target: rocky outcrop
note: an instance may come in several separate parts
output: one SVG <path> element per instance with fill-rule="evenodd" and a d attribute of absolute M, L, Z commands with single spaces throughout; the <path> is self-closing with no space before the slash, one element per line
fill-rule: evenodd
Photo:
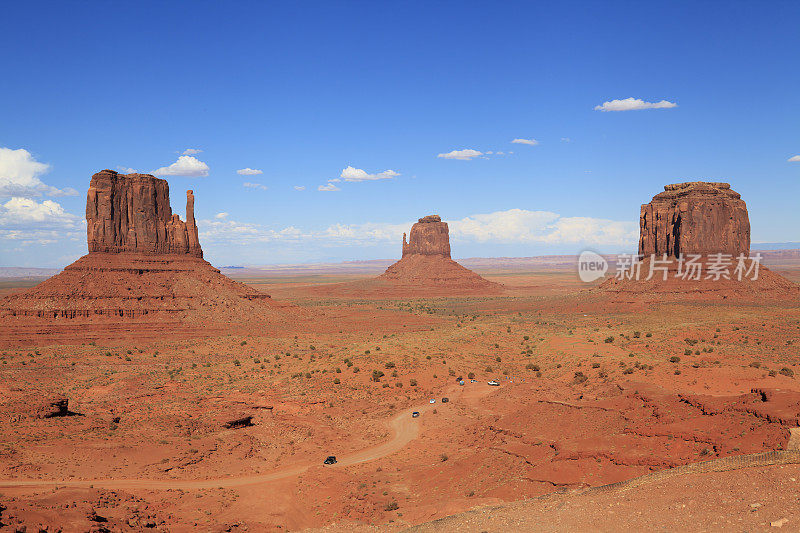
<path fill-rule="evenodd" d="M 132 252 L 144 254 L 185 254 L 202 257 L 194 215 L 194 200 L 193 191 L 187 191 L 186 221 L 181 221 L 177 214 L 172 214 L 169 198 L 169 186 L 167 181 L 147 174 L 120 174 L 111 170 L 104 170 L 92 176 L 87 196 L 86 215 L 88 248 L 90 252 Z"/>
<path fill-rule="evenodd" d="M 68 266 L 60 273 L 29 289 L 0 299 L 0 316 L 10 324 L 13 318 L 24 326 L 27 320 L 92 322 L 97 321 L 145 321 L 160 320 L 172 323 L 236 323 L 253 320 L 264 322 L 282 321 L 284 310 L 289 306 L 270 302 L 268 295 L 250 286 L 231 280 L 203 259 L 194 214 L 194 194 L 187 190 L 186 222 L 171 212 L 168 183 L 164 180 L 141 174 L 120 174 L 108 169 L 92 176 L 87 197 L 86 219 L 89 253 Z"/>
<path fill-rule="evenodd" d="M 406 233 L 403 234 L 403 238 L 402 257 L 415 254 L 424 255 L 436 255 L 451 258 L 449 238 L 449 229 L 447 223 L 442 222 L 439 215 L 429 215 L 419 219 L 412 227 L 408 242 L 406 242 Z"/>
<path fill-rule="evenodd" d="M 746 205 L 738 193 L 730 189 L 730 185 L 726 183 L 704 182 L 688 182 L 665 186 L 664 192 L 657 194 L 650 203 L 642 205 L 640 213 L 640 231 L 639 254 L 645 256 L 666 254 L 671 257 L 690 254 L 701 254 L 724 253 L 736 256 L 741 253 L 747 255 L 750 248 L 750 225 Z"/>
<path fill-rule="evenodd" d="M 402 259 L 391 266 L 371 284 L 371 290 L 388 291 L 387 294 L 453 294 L 457 292 L 476 293 L 495 293 L 500 291 L 501 285 L 489 281 L 452 260 L 449 239 L 449 227 L 438 215 L 430 215 L 419 219 L 412 227 L 409 240 L 403 235 Z"/>

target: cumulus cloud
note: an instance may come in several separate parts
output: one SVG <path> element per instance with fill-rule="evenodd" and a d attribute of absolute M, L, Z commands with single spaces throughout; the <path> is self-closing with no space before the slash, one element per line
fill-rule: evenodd
<path fill-rule="evenodd" d="M 243 186 L 247 188 L 251 188 L 263 190 L 267 190 L 269 188 L 268 187 L 264 185 L 259 183 L 249 182 L 245 182 L 244 181 Z"/>
<path fill-rule="evenodd" d="M 328 184 L 318 186 L 318 191 L 322 191 L 327 192 L 337 191 L 341 190 L 341 189 L 332 183 L 329 182 Z"/>
<path fill-rule="evenodd" d="M 492 213 L 473 215 L 462 219 L 449 222 L 451 236 L 456 240 L 467 241 L 503 243 L 581 244 L 592 245 L 633 245 L 638 239 L 638 226 L 633 221 L 617 221 L 588 217 L 563 217 L 559 214 L 547 211 L 532 211 L 520 209 L 511 209 Z"/>
<path fill-rule="evenodd" d="M 306 189 L 306 187 L 304 186 L 296 186 L 298 185 L 294 186 L 294 189 L 298 191 L 302 191 Z"/>
<path fill-rule="evenodd" d="M 516 138 L 511 141 L 511 143 L 516 144 L 523 144 L 527 145 L 534 146 L 538 145 L 540 143 L 538 141 L 532 138 L 530 139 L 520 138 Z"/>
<path fill-rule="evenodd" d="M 36 197 L 44 195 L 55 196 L 76 196 L 79 192 L 72 188 L 58 189 L 42 182 L 38 177 L 50 170 L 50 165 L 38 161 L 25 149 L 14 150 L 0 146 L 0 197 Z"/>
<path fill-rule="evenodd" d="M 796 155 L 791 157 L 788 159 L 788 162 L 800 162 L 800 155 Z"/>
<path fill-rule="evenodd" d="M 634 221 L 618 221 L 588 217 L 564 217 L 554 212 L 511 209 L 504 211 L 471 215 L 461 219 L 448 221 L 451 238 L 456 243 L 527 244 L 635 247 L 638 239 L 638 224 Z M 371 246 L 381 244 L 399 243 L 403 233 L 408 232 L 413 222 L 397 223 L 370 222 L 358 224 L 333 224 L 316 231 L 304 230 L 291 226 L 281 229 L 217 218 L 198 222 L 201 229 L 201 239 L 210 239 L 217 242 L 247 245 L 262 242 L 284 241 L 313 243 L 320 246 Z"/>
<path fill-rule="evenodd" d="M 176 162 L 166 167 L 158 168 L 150 173 L 160 177 L 167 176 L 198 177 L 208 177 L 210 168 L 207 164 L 190 155 L 180 155 Z"/>
<path fill-rule="evenodd" d="M 647 102 L 641 99 L 637 99 L 630 97 L 625 99 L 618 99 L 607 101 L 600 105 L 594 107 L 595 110 L 606 112 L 615 111 L 625 111 L 651 109 L 667 109 L 677 107 L 677 104 L 666 100 L 662 100 L 658 102 Z"/>
<path fill-rule="evenodd" d="M 15 197 L 0 205 L 0 228 L 22 230 L 48 228 L 67 229 L 76 227 L 80 219 L 76 216 L 65 211 L 61 205 L 51 200 L 45 200 L 41 203 L 29 198 Z"/>
<path fill-rule="evenodd" d="M 253 169 L 248 167 L 248 168 L 241 169 L 237 170 L 237 174 L 242 175 L 258 175 L 263 174 L 263 171 L 258 169 Z"/>
<path fill-rule="evenodd" d="M 454 150 L 450 152 L 446 153 L 441 153 L 437 155 L 438 158 L 460 160 L 470 160 L 477 157 L 484 155 L 483 152 L 477 150 L 471 149 L 464 149 L 460 150 Z"/>
<path fill-rule="evenodd" d="M 348 165 L 340 174 L 340 178 L 341 178 L 348 182 L 354 182 L 378 180 L 385 179 L 391 179 L 401 175 L 393 170 L 387 170 L 374 174 L 370 174 L 363 170 Z"/>
<path fill-rule="evenodd" d="M 190 148 L 188 148 L 182 152 L 182 155 L 195 155 L 200 153 L 204 151 L 200 149 Z"/>
<path fill-rule="evenodd" d="M 220 212 L 215 215 L 215 218 L 220 220 L 223 219 L 227 218 L 229 215 L 229 213 L 225 212 Z"/>

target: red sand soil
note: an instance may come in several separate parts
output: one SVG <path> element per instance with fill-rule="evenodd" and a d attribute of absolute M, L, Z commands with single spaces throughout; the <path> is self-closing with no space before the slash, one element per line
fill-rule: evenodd
<path fill-rule="evenodd" d="M 500 294 L 360 297 L 315 295 L 309 283 L 256 283 L 289 310 L 284 321 L 268 316 L 264 322 L 205 321 L 225 304 L 191 307 L 181 322 L 197 326 L 193 336 L 167 329 L 140 339 L 137 318 L 116 317 L 112 331 L 104 314 L 85 324 L 62 317 L 53 322 L 74 325 L 24 338 L 11 320 L 0 323 L 0 506 L 0 522 L 10 527 L 47 525 L 52 530 L 295 530 L 309 528 L 397 530 L 487 506 L 501 506 L 496 512 L 467 515 L 464 530 L 556 529 L 716 529 L 714 522 L 753 529 L 790 515 L 796 502 L 782 501 L 797 466 L 765 467 L 674 478 L 617 494 L 579 495 L 588 488 L 711 459 L 786 449 L 800 416 L 800 308 L 791 300 L 674 300 L 636 308 L 604 300 L 561 272 L 487 274 L 506 286 Z M 724 504 L 708 505 L 706 494 L 714 488 Z M 333 468 L 321 465 L 328 454 L 341 459 Z M 60 397 L 69 400 L 64 412 L 52 407 Z M 652 509 L 676 518 L 658 523 Z M 225 427 L 249 416 L 251 425 Z M 106 336 L 91 337 L 95 321 Z M 232 301 L 253 304 L 261 301 L 238 297 Z"/>

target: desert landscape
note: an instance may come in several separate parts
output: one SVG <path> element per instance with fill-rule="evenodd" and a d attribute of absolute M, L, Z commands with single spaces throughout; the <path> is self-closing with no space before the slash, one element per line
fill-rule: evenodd
<path fill-rule="evenodd" d="M 72 1 L 5 2 L 0 17 L 3 82 L 0 86 L 0 533 L 379 532 L 800 532 L 800 161 L 797 51 L 800 2 L 590 2 L 457 2 Z"/>
<path fill-rule="evenodd" d="M 800 417 L 798 284 L 800 258 L 795 251 L 766 252 L 760 280 L 649 281 L 602 279 L 589 285 L 578 281 L 573 258 L 486 262 L 477 274 L 451 260 L 448 226 L 436 215 L 420 218 L 402 242 L 402 259 L 379 275 L 320 273 L 311 281 L 301 273 L 265 278 L 243 270 L 235 282 L 203 260 L 193 215 L 194 196 L 188 191 L 187 222 L 171 214 L 167 181 L 147 175 L 103 171 L 92 176 L 87 196 L 88 254 L 56 275 L 28 289 L 20 278 L 9 278 L 3 290 L 0 481 L 3 527 L 49 531 L 206 530 L 482 530 L 647 529 L 656 525 L 755 528 L 794 520 L 798 500 L 783 498 L 800 476 Z M 640 253 L 645 256 L 650 242 L 678 235 L 671 252 L 750 251 L 746 204 L 725 185 L 684 184 L 683 209 L 663 208 L 659 220 L 683 220 L 680 232 L 665 223 L 652 228 L 649 204 L 642 207 Z M 737 231 L 702 225 L 734 208 L 740 211 Z M 656 496 L 670 518 L 646 512 Z M 693 222 L 686 212 L 705 213 Z"/>

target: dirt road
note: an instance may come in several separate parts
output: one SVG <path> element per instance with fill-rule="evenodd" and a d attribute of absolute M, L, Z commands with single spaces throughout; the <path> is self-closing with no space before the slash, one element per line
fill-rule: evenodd
<path fill-rule="evenodd" d="M 310 468 L 321 464 L 321 457 L 274 470 L 267 473 L 242 476 L 192 480 L 188 479 L 126 479 L 58 480 L 26 479 L 0 480 L 0 487 L 32 487 L 49 486 L 72 487 L 91 487 L 111 489 L 179 489 L 183 490 L 240 487 L 279 480 L 300 475 Z M 420 418 L 412 418 L 411 413 L 418 410 L 421 414 L 439 405 L 426 403 L 420 406 L 404 409 L 387 423 L 393 436 L 386 442 L 338 457 L 338 463 L 325 468 L 340 468 L 376 460 L 387 456 L 400 450 L 418 436 Z M 488 386 L 472 387 L 469 394 L 470 398 L 487 394 L 492 391 Z M 456 393 L 454 399 L 461 398 L 463 387 L 449 388 L 444 394 Z"/>

